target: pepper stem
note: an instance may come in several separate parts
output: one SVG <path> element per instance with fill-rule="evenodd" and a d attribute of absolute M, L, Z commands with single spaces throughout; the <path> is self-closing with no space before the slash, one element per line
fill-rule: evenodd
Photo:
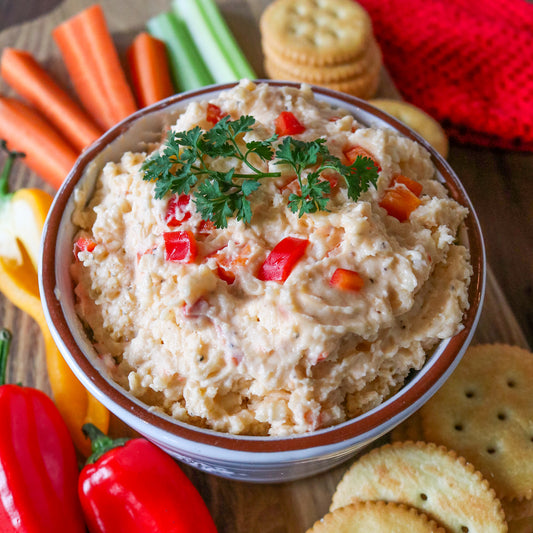
<path fill-rule="evenodd" d="M 12 336 L 11 332 L 6 328 L 2 328 L 0 331 L 0 386 L 6 384 L 6 378 L 7 362 Z"/>
<path fill-rule="evenodd" d="M 14 160 L 18 157 L 25 157 L 25 153 L 21 152 L 11 151 L 7 148 L 7 144 L 5 140 L 0 139 L 0 149 L 7 153 L 7 159 L 0 175 L 0 197 L 5 196 L 9 193 L 9 189 L 8 180 Z"/>
<path fill-rule="evenodd" d="M 85 436 L 91 440 L 92 453 L 87 460 L 85 464 L 90 464 L 94 463 L 109 451 L 117 447 L 123 446 L 129 439 L 125 438 L 113 439 L 105 434 L 96 426 L 90 423 L 87 423 L 82 426 L 82 430 Z"/>

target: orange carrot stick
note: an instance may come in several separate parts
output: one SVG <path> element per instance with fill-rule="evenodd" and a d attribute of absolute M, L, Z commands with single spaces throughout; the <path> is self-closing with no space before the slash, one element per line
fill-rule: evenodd
<path fill-rule="evenodd" d="M 44 118 L 41 114 L 29 106 L 13 98 L 0 97 L 0 138 L 5 139 L 10 150 L 19 151 L 26 153 L 24 161 L 38 175 L 57 189 L 64 180 L 77 159 L 77 153 L 65 140 Z"/>
<path fill-rule="evenodd" d="M 26 99 L 54 125 L 76 149 L 80 151 L 98 138 L 103 132 L 86 113 L 53 79 L 39 64 L 29 52 L 5 47 L 0 62 L 0 73 L 3 78 L 18 94 Z"/>
<path fill-rule="evenodd" d="M 159 101 L 171 95 L 175 92 L 170 76 L 165 43 L 145 32 L 141 32 L 134 40 L 127 52 L 127 58 L 135 94 L 140 107 L 144 107 Z"/>
<path fill-rule="evenodd" d="M 59 48 L 76 91 L 83 104 L 99 125 L 107 129 L 137 110 L 134 97 L 121 65 L 119 57 L 106 23 L 103 11 L 100 5 L 95 4 L 64 22 L 54 29 L 53 36 Z"/>
<path fill-rule="evenodd" d="M 77 94 L 84 107 L 102 129 L 108 129 L 114 123 L 112 106 L 101 87 L 96 74 L 96 68 L 94 58 L 88 49 L 89 45 L 82 40 L 84 33 L 80 18 L 73 18 L 57 27 L 53 32 L 53 37 L 61 53 L 72 83 Z"/>

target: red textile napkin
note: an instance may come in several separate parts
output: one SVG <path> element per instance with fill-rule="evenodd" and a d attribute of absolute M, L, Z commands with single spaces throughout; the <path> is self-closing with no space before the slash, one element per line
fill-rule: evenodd
<path fill-rule="evenodd" d="M 370 13 L 376 37 L 382 49 L 385 64 L 404 99 L 423 109 L 439 121 L 451 137 L 461 142 L 491 147 L 533 151 L 533 3 L 522 0 L 356 0 Z"/>

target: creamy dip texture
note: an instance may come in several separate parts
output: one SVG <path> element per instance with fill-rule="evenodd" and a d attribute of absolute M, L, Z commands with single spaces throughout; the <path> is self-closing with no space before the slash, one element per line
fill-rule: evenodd
<path fill-rule="evenodd" d="M 307 432 L 339 423 L 371 409 L 399 389 L 412 369 L 421 369 L 432 346 L 460 330 L 471 272 L 468 249 L 457 243 L 457 233 L 468 211 L 448 196 L 424 147 L 390 130 L 363 127 L 347 112 L 317 101 L 309 88 L 279 88 L 244 81 L 209 102 L 234 119 L 252 114 L 257 122 L 244 140 L 267 139 L 275 132 L 275 121 L 282 111 L 290 111 L 306 129 L 293 137 L 306 141 L 325 138 L 330 152 L 343 160 L 348 149 L 362 146 L 380 167 L 378 182 L 354 202 L 347 195 L 345 182 L 334 179 L 327 210 L 300 216 L 287 209 L 287 198 L 295 188 L 290 169 L 270 163 L 258 163 L 266 171 L 283 171 L 282 177 L 265 180 L 251 198 L 253 215 L 249 225 L 231 218 L 226 229 L 215 229 L 201 220 L 192 200 L 181 199 L 177 219 L 168 223 L 170 195 L 155 200 L 153 182 L 144 181 L 141 165 L 150 153 L 125 153 L 119 161 L 106 163 L 92 194 L 78 190 L 73 221 L 78 226 L 76 258 L 71 266 L 79 315 L 94 341 L 95 348 L 113 379 L 147 404 L 182 421 L 224 432 L 254 435 L 285 435 Z M 287 236 L 310 241 L 285 282 L 258 279 L 258 271 L 272 249 Z M 388 189 L 406 187 L 401 183 L 393 184 L 398 174 L 421 184 L 420 203 L 403 222 L 379 205 Z M 180 230 L 190 232 L 198 249 L 193 263 L 166 259 L 164 233 Z M 213 127 L 207 118 L 208 101 L 189 104 L 172 128 L 176 131 Z M 337 268 L 357 273 L 362 286 L 354 289 L 330 282 Z"/>

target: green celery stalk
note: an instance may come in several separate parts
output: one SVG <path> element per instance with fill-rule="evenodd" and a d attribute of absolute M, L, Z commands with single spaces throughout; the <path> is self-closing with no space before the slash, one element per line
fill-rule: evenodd
<path fill-rule="evenodd" d="M 255 79 L 256 75 L 236 41 L 225 21 L 216 3 L 212 0 L 173 0 L 173 9 L 180 13 L 189 12 L 187 23 L 197 39 L 198 47 L 216 80 L 221 82 L 238 80 L 242 78 Z"/>
<path fill-rule="evenodd" d="M 179 0 L 171 5 L 174 11 L 184 22 L 187 26 L 199 52 L 216 83 L 223 83 L 237 80 L 236 74 L 227 59 L 222 49 L 221 49 L 208 21 L 203 15 L 198 4 L 195 0 Z"/>
<path fill-rule="evenodd" d="M 148 33 L 166 43 L 171 73 L 177 87 L 183 91 L 195 89 L 214 83 L 214 79 L 209 72 L 193 41 L 186 24 L 172 12 L 164 12 L 148 20 L 147 25 Z"/>

